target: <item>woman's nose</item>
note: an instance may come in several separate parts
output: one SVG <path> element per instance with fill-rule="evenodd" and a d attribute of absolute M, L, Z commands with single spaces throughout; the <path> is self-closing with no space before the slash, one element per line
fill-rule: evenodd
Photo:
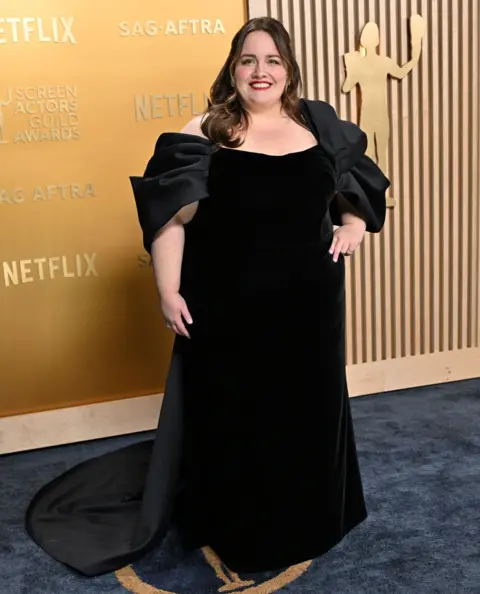
<path fill-rule="evenodd" d="M 256 76 L 260 78 L 264 77 L 266 75 L 265 71 L 265 67 L 263 63 L 259 62 L 257 62 L 254 73 L 255 73 Z"/>

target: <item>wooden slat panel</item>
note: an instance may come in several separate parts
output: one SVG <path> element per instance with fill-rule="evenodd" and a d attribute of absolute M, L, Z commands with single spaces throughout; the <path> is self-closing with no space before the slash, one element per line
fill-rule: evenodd
<path fill-rule="evenodd" d="M 460 176 L 461 184 L 459 190 L 460 196 L 470 196 L 467 202 L 459 200 L 460 212 L 460 222 L 462 233 L 459 263 L 460 295 L 459 314 L 460 316 L 458 346 L 462 348 L 470 346 L 468 327 L 469 323 L 467 315 L 471 291 L 470 286 L 471 280 L 468 269 L 468 261 L 471 250 L 471 229 L 469 223 L 469 206 L 472 202 L 471 197 L 471 180 L 470 175 L 471 163 L 469 157 L 469 131 L 472 124 L 470 105 L 472 94 L 469 87 L 470 79 L 470 48 L 464 41 L 464 37 L 468 35 L 469 23 L 469 17 L 471 20 L 471 0 L 467 0 L 462 4 L 458 4 L 460 26 L 458 43 L 462 66 L 461 75 L 462 83 L 459 88 L 460 113 L 462 148 L 460 155 L 461 172 Z"/>
<path fill-rule="evenodd" d="M 316 60 L 314 59 L 316 42 L 314 35 L 314 29 L 313 24 L 314 20 L 314 10 L 311 0 L 306 0 L 303 4 L 303 12 L 304 32 L 303 36 L 304 46 L 304 60 L 305 60 L 303 73 L 304 79 L 304 92 L 305 96 L 313 96 L 315 93 L 315 68 Z"/>
<path fill-rule="evenodd" d="M 390 213 L 388 224 L 385 231 L 391 235 L 390 249 L 394 259 L 392 263 L 393 273 L 393 288 L 392 292 L 393 298 L 390 305 L 392 312 L 391 322 L 394 335 L 393 358 L 402 357 L 402 322 L 403 316 L 402 305 L 403 301 L 401 257 L 402 253 L 401 238 L 401 219 L 397 210 L 401 206 L 404 196 L 401 192 L 402 188 L 401 181 L 400 159 L 401 149 L 401 137 L 397 129 L 397 124 L 401 121 L 400 110 L 400 86 L 395 82 L 387 87 L 390 92 L 390 116 L 391 120 L 390 127 L 390 160 L 389 175 L 392 183 L 390 195 L 397 201 L 398 207 Z M 396 14 L 391 3 L 385 5 L 388 26 L 386 44 L 384 40 L 388 56 L 398 57 L 400 52 L 398 43 L 399 35 L 397 29 Z"/>
<path fill-rule="evenodd" d="M 422 306 L 424 290 L 425 278 L 421 271 L 423 255 L 421 249 L 421 240 L 423 232 L 421 205 L 422 201 L 421 188 L 425 170 L 421 167 L 422 159 L 421 143 L 424 136 L 424 119 L 420 95 L 420 90 L 423 61 L 410 74 L 410 89 L 408 105 L 410 128 L 410 135 L 411 149 L 409 159 L 411 165 L 412 173 L 416 168 L 418 173 L 410 175 L 411 209 L 409 226 L 410 234 L 409 243 L 412 251 L 410 262 L 410 272 L 409 276 L 412 280 L 410 288 L 410 299 L 412 303 L 412 312 L 411 328 L 419 331 L 412 331 L 411 344 L 411 354 L 420 354 L 424 352 L 424 333 L 425 329 L 424 310 Z M 418 13 L 417 0 L 410 0 L 407 4 L 408 10 L 408 15 Z M 407 50 L 407 60 L 411 57 Z M 406 17 L 405 22 L 409 22 Z"/>
<path fill-rule="evenodd" d="M 337 6 L 337 19 L 345 26 L 339 27 L 338 44 L 340 48 L 346 47 L 349 43 L 350 35 L 350 31 L 348 27 L 348 17 L 347 8 L 344 3 L 340 2 Z M 354 300 L 350 289 L 351 285 L 352 271 L 348 258 L 346 264 L 346 285 L 348 289 L 346 293 L 346 324 L 348 328 L 352 324 Z M 339 116 L 347 119 L 351 119 L 350 106 L 347 97 L 344 93 L 339 93 L 340 97 L 339 102 Z M 346 360 L 349 362 L 354 360 L 352 340 L 347 342 L 346 351 Z M 337 56 L 340 62 L 339 68 L 342 69 L 343 65 L 341 56 Z M 352 44 L 356 43 L 354 35 L 352 38 Z"/>
<path fill-rule="evenodd" d="M 260 17 L 265 16 L 269 13 L 269 0 L 257 0 L 254 2 L 249 2 L 248 13 L 249 18 L 256 18 Z"/>
<path fill-rule="evenodd" d="M 382 290 L 381 301 L 378 305 L 378 309 L 383 313 L 381 344 L 381 359 L 389 359 L 393 358 L 394 347 L 393 344 L 394 335 L 393 331 L 394 323 L 394 309 L 391 307 L 385 307 L 385 304 L 391 304 L 394 297 L 393 287 L 394 275 L 394 261 L 392 257 L 394 253 L 392 243 L 392 234 L 389 232 L 380 234 L 380 258 L 379 273 L 382 280 Z M 387 40 L 389 37 L 387 30 L 387 18 L 386 11 L 380 10 L 378 14 L 378 21 L 380 32 L 380 39 Z M 390 217 L 390 210 L 387 214 L 387 221 L 386 225 L 389 230 L 392 224 Z M 387 159 L 388 167 L 390 167 L 392 162 L 391 150 L 389 149 Z M 353 43 L 348 47 L 354 47 Z M 392 142 L 390 142 L 390 147 L 392 146 Z"/>
<path fill-rule="evenodd" d="M 420 273 L 423 283 L 423 289 L 421 302 L 423 339 L 421 354 L 433 352 L 431 313 L 432 309 L 432 233 L 426 233 L 425 229 L 432 230 L 432 219 L 431 204 L 425 199 L 432 194 L 432 152 L 436 143 L 431 141 L 433 129 L 432 125 L 433 111 L 431 98 L 431 86 L 428 81 L 430 76 L 432 29 L 429 23 L 428 5 L 430 0 L 420 0 L 419 13 L 426 16 L 427 28 L 423 47 L 426 55 L 419 65 L 421 79 L 419 101 L 421 108 L 422 130 L 420 136 L 420 151 L 422 178 L 419 200 L 420 209 L 419 222 L 417 232 L 420 237 L 419 255 Z"/>
<path fill-rule="evenodd" d="M 461 91 L 460 78 L 460 68 L 464 64 L 460 64 L 461 48 L 459 44 L 459 16 L 458 12 L 460 3 L 451 6 L 449 56 L 451 63 L 451 80 L 448 86 L 451 93 L 451 107 L 449 111 L 449 127 L 451 131 L 451 142 L 450 161 L 452 174 L 450 190 L 448 198 L 449 212 L 448 216 L 449 224 L 450 251 L 451 261 L 449 280 L 450 284 L 449 291 L 449 310 L 451 314 L 449 330 L 449 341 L 447 350 L 454 350 L 459 348 L 459 292 L 461 287 L 459 280 L 460 254 L 460 241 L 463 234 L 460 226 L 459 211 L 462 200 L 458 199 L 462 194 L 463 183 L 460 185 L 459 164 L 459 157 L 462 153 L 459 133 L 462 127 L 459 95 Z"/>
<path fill-rule="evenodd" d="M 352 258 L 352 265 L 355 271 L 355 277 L 353 283 L 355 288 L 354 303 L 353 303 L 356 313 L 357 320 L 355 337 L 358 346 L 357 357 L 354 363 L 362 363 L 370 360 L 368 356 L 366 347 L 369 342 L 365 326 L 366 326 L 367 303 L 368 297 L 366 287 L 367 279 L 365 262 L 370 238 L 367 237 L 362 250 L 358 252 L 355 258 Z M 355 14 L 357 34 L 359 33 L 359 24 L 366 22 L 365 8 L 364 3 L 357 3 Z M 351 94 L 355 94 L 354 90 Z"/>
<path fill-rule="evenodd" d="M 472 240 L 472 250 L 470 258 L 469 275 L 471 279 L 471 299 L 468 314 L 473 310 L 473 326 L 469 323 L 470 337 L 473 346 L 480 345 L 479 334 L 480 330 L 479 315 L 480 300 L 479 289 L 480 233 L 478 231 L 480 227 L 480 209 L 478 201 L 474 199 L 480 192 L 479 160 L 480 134 L 475 138 L 470 132 L 469 136 L 472 158 L 471 184 L 470 233 Z M 480 61 L 480 48 L 479 44 L 480 30 L 479 7 L 477 0 L 472 0 L 472 6 L 471 19 L 474 25 L 468 29 L 472 31 L 471 43 L 472 47 L 469 77 L 472 81 L 470 86 L 472 122 L 472 130 L 480 129 L 479 112 L 479 74 L 478 65 Z"/>
<path fill-rule="evenodd" d="M 250 0 L 251 13 L 259 14 L 261 4 L 268 14 L 282 20 L 292 36 L 305 83 L 305 96 L 330 102 L 342 118 L 358 122 L 357 93 L 355 89 L 347 95 L 341 92 L 344 76 L 343 54 L 358 48 L 361 30 L 368 20 L 376 22 L 380 30 L 380 52 L 402 66 L 410 59 L 409 17 L 418 12 L 425 19 L 426 29 L 420 62 L 402 81 L 389 80 L 387 87 L 391 121 L 387 172 L 392 182 L 390 193 L 397 205 L 388 212 L 386 225 L 381 235 L 367 237 L 360 252 L 347 262 L 347 363 L 351 365 L 477 347 L 480 343 L 479 174 L 479 6 L 475 0 L 322 0 Z"/>
<path fill-rule="evenodd" d="M 411 248 L 411 227 L 410 212 L 412 204 L 410 197 L 411 178 L 410 161 L 409 157 L 412 147 L 409 132 L 410 120 L 409 116 L 410 110 L 408 95 L 411 84 L 411 77 L 409 76 L 400 83 L 395 82 L 399 89 L 400 118 L 398 129 L 393 132 L 399 135 L 400 143 L 400 151 L 397 157 L 400 162 L 400 170 L 398 202 L 399 206 L 397 210 L 400 222 L 401 240 L 401 284 L 402 300 L 401 304 L 402 318 L 401 334 L 402 338 L 402 356 L 408 356 L 413 354 L 411 347 L 412 331 L 412 318 L 411 277 L 409 273 L 410 268 Z M 411 12 L 407 7 L 407 0 L 398 0 L 397 6 L 398 10 L 396 25 L 399 32 L 399 62 L 403 64 L 408 61 L 409 54 L 408 50 L 409 44 L 406 20 Z"/>
<path fill-rule="evenodd" d="M 316 51 L 317 67 L 315 74 L 316 94 L 313 96 L 319 96 L 328 97 L 328 88 L 327 84 L 328 78 L 328 45 L 324 41 L 328 31 L 325 16 L 325 9 L 324 2 L 320 3 L 315 0 L 311 0 L 312 11 L 314 20 L 312 24 L 314 29 L 315 37 L 315 44 L 314 51 Z"/>
<path fill-rule="evenodd" d="M 451 185 L 451 155 L 453 148 L 451 144 L 449 120 L 450 104 L 450 93 L 449 84 L 451 77 L 451 70 L 449 58 L 450 54 L 450 20 L 443 15 L 450 15 L 450 0 L 442 0 L 441 24 L 440 35 L 441 39 L 440 52 L 440 62 L 441 82 L 440 105 L 442 115 L 441 126 L 441 166 L 442 176 L 440 197 L 441 236 L 443 261 L 441 267 L 441 288 L 440 311 L 441 351 L 447 350 L 449 342 L 449 320 L 451 313 L 449 309 L 449 271 L 451 267 L 450 246 L 449 203 L 449 192 Z"/>
<path fill-rule="evenodd" d="M 442 250 L 440 220 L 440 195 L 442 182 L 441 143 L 440 93 L 440 54 L 442 43 L 442 39 L 439 33 L 439 24 L 440 0 L 432 0 L 432 7 L 427 21 L 430 25 L 430 35 L 431 43 L 427 45 L 428 68 L 431 73 L 431 85 L 429 91 L 429 102 L 432 106 L 433 117 L 430 123 L 430 139 L 433 146 L 433 155 L 434 167 L 431 173 L 433 182 L 433 192 L 430 198 L 431 212 L 433 216 L 433 223 L 430 231 L 432 235 L 431 250 L 433 307 L 431 311 L 431 319 L 433 335 L 433 352 L 441 352 L 440 322 L 441 318 L 440 284 L 441 268 L 441 258 Z"/>

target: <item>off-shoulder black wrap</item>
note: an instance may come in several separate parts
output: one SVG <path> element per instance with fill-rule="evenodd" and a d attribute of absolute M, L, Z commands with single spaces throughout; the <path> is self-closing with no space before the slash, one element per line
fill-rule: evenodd
<path fill-rule="evenodd" d="M 143 177 L 134 177 L 130 178 L 136 202 L 140 225 L 143 231 L 144 246 L 147 251 L 151 252 L 151 245 L 156 234 L 182 207 L 208 197 L 208 189 L 207 185 L 211 153 L 215 149 L 215 145 L 211 141 L 195 135 L 179 133 L 164 133 L 157 140 L 154 153 L 148 163 Z"/>
<path fill-rule="evenodd" d="M 143 245 L 150 254 L 152 243 L 157 233 L 182 207 L 208 197 L 208 177 L 211 154 L 217 147 L 213 142 L 205 138 L 181 133 L 164 133 L 158 139 L 152 156 L 142 177 L 130 177 L 136 203 L 140 225 L 143 232 Z M 379 232 L 384 225 L 386 213 L 385 193 L 390 183 L 378 167 L 365 153 L 367 146 L 367 136 L 355 123 L 339 119 L 333 107 L 326 102 L 302 99 L 301 104 L 302 112 L 310 129 L 334 165 L 336 174 L 337 191 L 347 199 L 366 222 L 368 232 Z M 337 202 L 333 200 L 330 211 L 333 225 L 341 225 L 341 216 Z"/>
<path fill-rule="evenodd" d="M 343 195 L 359 213 L 366 222 L 368 232 L 379 232 L 383 227 L 386 215 L 386 205 L 385 194 L 390 182 L 371 158 L 365 154 L 367 147 L 367 136 L 355 123 L 339 119 L 333 107 L 325 102 L 304 100 L 302 103 L 304 115 L 312 131 L 323 148 L 331 158 L 336 170 L 337 180 L 337 192 Z M 337 207 L 338 203 L 333 201 L 331 207 L 332 224 L 341 225 L 341 214 Z"/>

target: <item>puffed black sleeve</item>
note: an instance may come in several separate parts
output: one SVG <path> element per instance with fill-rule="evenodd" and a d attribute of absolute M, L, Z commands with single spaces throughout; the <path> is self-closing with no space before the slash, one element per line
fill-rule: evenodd
<path fill-rule="evenodd" d="M 364 132 L 354 123 L 340 119 L 332 106 L 320 101 L 305 101 L 305 113 L 307 120 L 317 134 L 319 142 L 331 158 L 336 170 L 336 191 L 348 201 L 365 221 L 369 232 L 379 232 L 384 226 L 386 215 L 386 192 L 391 183 L 375 162 L 365 154 L 367 147 L 367 138 Z M 342 225 L 341 214 L 338 205 L 338 201 L 334 198 L 331 204 L 330 213 L 333 224 Z"/>
<path fill-rule="evenodd" d="M 350 202 L 354 208 L 366 222 L 366 230 L 370 232 L 379 232 L 384 226 L 386 214 L 386 191 L 390 185 L 389 181 L 374 161 L 365 154 L 367 143 L 366 136 L 360 128 L 351 122 L 339 120 L 338 125 L 342 130 L 342 134 L 345 144 L 343 149 L 338 156 L 337 192 Z M 333 224 L 342 225 L 341 213 L 338 207 L 338 202 L 334 199 L 331 205 L 330 212 Z"/>
<path fill-rule="evenodd" d="M 157 140 L 154 153 L 148 163 L 143 177 L 129 177 L 132 187 L 137 209 L 139 221 L 143 234 L 143 243 L 147 252 L 151 254 L 151 246 L 157 233 L 182 207 L 208 197 L 208 177 L 211 155 L 215 146 L 210 140 L 194 135 L 182 133 L 164 133 Z"/>

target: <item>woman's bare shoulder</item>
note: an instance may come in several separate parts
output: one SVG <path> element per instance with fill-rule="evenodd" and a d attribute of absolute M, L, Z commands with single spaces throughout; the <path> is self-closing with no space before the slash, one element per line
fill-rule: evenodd
<path fill-rule="evenodd" d="M 206 115 L 202 114 L 193 118 L 193 119 L 189 121 L 181 131 L 182 133 L 200 136 L 205 139 L 206 137 L 202 131 L 201 125 Z"/>

